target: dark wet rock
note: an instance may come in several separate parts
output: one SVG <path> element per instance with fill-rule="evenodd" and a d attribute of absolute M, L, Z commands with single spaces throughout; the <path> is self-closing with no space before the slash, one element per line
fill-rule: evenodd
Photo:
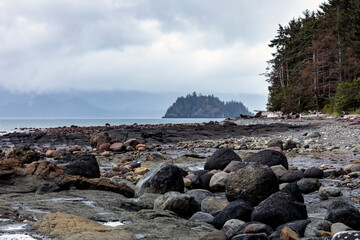
<path fill-rule="evenodd" d="M 280 178 L 279 182 L 283 183 L 285 182 L 289 183 L 297 181 L 303 178 L 304 176 L 303 172 L 299 170 L 290 171 L 292 170 L 289 171 L 283 174 Z"/>
<path fill-rule="evenodd" d="M 255 234 L 240 234 L 233 237 L 232 240 L 266 240 L 270 239 L 268 237 L 265 233 L 259 233 Z"/>
<path fill-rule="evenodd" d="M 228 240 L 224 232 L 220 230 L 216 230 L 218 231 L 214 231 L 200 238 L 199 240 Z"/>
<path fill-rule="evenodd" d="M 323 170 L 320 169 L 315 167 L 311 167 L 313 168 L 306 169 L 304 173 L 304 177 L 307 178 L 316 178 L 320 179 L 323 178 L 324 173 Z"/>
<path fill-rule="evenodd" d="M 297 184 L 299 188 L 302 193 L 307 194 L 315 191 L 319 189 L 321 184 L 320 183 L 318 179 L 314 178 L 303 178 L 297 182 Z"/>
<path fill-rule="evenodd" d="M 217 172 L 219 173 L 215 173 L 211 178 L 209 183 L 209 187 L 212 191 L 217 192 L 223 192 L 225 189 L 225 187 L 228 177 L 229 174 L 225 172 Z"/>
<path fill-rule="evenodd" d="M 339 175 L 338 172 L 334 169 L 327 169 L 329 170 L 324 170 L 323 173 L 323 177 L 326 178 L 331 176 L 336 177 L 340 176 Z"/>
<path fill-rule="evenodd" d="M 304 236 L 307 237 L 321 237 L 322 235 L 321 231 L 330 232 L 332 223 L 326 220 L 313 220 L 312 222 L 308 224 L 305 230 Z"/>
<path fill-rule="evenodd" d="M 262 151 L 261 151 L 251 155 L 244 160 L 244 162 L 254 162 L 269 166 L 269 167 L 277 165 L 283 165 L 287 170 L 288 168 L 288 162 L 286 156 L 282 153 L 278 151 L 274 150 L 264 150 Z"/>
<path fill-rule="evenodd" d="M 198 221 L 205 222 L 211 224 L 213 223 L 214 218 L 211 214 L 202 212 L 197 212 L 188 220 L 193 221 Z"/>
<path fill-rule="evenodd" d="M 221 199 L 210 196 L 211 197 L 207 197 L 202 201 L 201 206 L 201 211 L 207 213 L 214 215 L 215 215 L 224 209 L 229 203 L 227 200 L 223 199 Z"/>
<path fill-rule="evenodd" d="M 231 219 L 227 221 L 226 221 L 222 229 L 223 233 L 224 232 L 228 239 L 230 239 L 237 234 L 237 232 L 244 228 L 245 224 L 247 224 L 243 221 L 238 219 Z"/>
<path fill-rule="evenodd" d="M 348 231 L 353 230 L 353 229 L 346 225 L 342 223 L 335 223 L 331 225 L 331 233 L 335 234 L 339 232 L 346 231 Z M 360 238 L 360 235 L 359 236 Z"/>
<path fill-rule="evenodd" d="M 214 169 L 218 170 L 222 170 L 232 161 L 242 161 L 240 157 L 232 150 L 227 148 L 223 148 L 216 151 L 206 162 L 204 166 L 204 169 L 207 170 L 214 170 Z"/>
<path fill-rule="evenodd" d="M 231 161 L 225 168 L 223 171 L 228 173 L 233 172 L 235 172 L 240 169 L 245 167 L 250 164 L 249 163 L 237 161 Z"/>
<path fill-rule="evenodd" d="M 280 139 L 272 139 L 267 143 L 267 147 L 278 147 L 282 149 L 283 149 L 283 141 Z"/>
<path fill-rule="evenodd" d="M 240 233 L 244 234 L 248 234 L 253 233 L 251 234 L 258 233 L 265 233 L 266 235 L 270 235 L 273 231 L 273 229 L 269 226 L 265 224 L 256 222 L 248 222 L 245 227 L 242 229 Z"/>
<path fill-rule="evenodd" d="M 248 202 L 240 201 L 233 201 L 235 202 L 230 202 L 219 214 L 215 216 L 214 221 L 214 225 L 217 229 L 221 229 L 225 223 L 227 221 L 231 219 L 239 219 L 245 221 L 245 222 L 250 221 L 251 217 L 251 214 L 253 210 L 253 206 Z"/>
<path fill-rule="evenodd" d="M 360 239 L 360 231 L 341 231 L 343 232 L 339 232 L 332 237 L 332 240 L 345 240 L 343 239 L 350 240 L 356 240 Z"/>
<path fill-rule="evenodd" d="M 214 196 L 214 194 L 207 190 L 203 189 L 192 189 L 194 190 L 190 190 L 185 193 L 187 195 L 194 198 L 194 202 L 197 211 L 201 211 L 201 204 L 204 199 L 210 196 Z"/>
<path fill-rule="evenodd" d="M 282 190 L 281 188 L 281 192 L 284 192 L 289 194 L 293 196 L 296 201 L 299 202 L 304 203 L 304 198 L 300 190 L 300 189 L 296 183 L 289 183 L 291 184 L 287 184 Z"/>
<path fill-rule="evenodd" d="M 200 183 L 199 188 L 210 190 L 210 181 L 212 177 L 214 174 L 210 172 L 209 172 L 207 173 L 206 173 L 200 176 L 199 181 Z"/>
<path fill-rule="evenodd" d="M 157 198 L 154 202 L 154 209 L 157 210 L 163 211 L 164 210 L 169 210 L 174 212 L 180 216 L 183 217 L 189 217 L 193 215 L 196 211 L 196 209 L 194 206 L 194 198 L 188 195 L 177 192 L 168 192 L 163 195 Z"/>
<path fill-rule="evenodd" d="M 135 190 L 136 196 L 140 196 L 144 193 L 148 192 L 153 193 L 158 193 L 163 194 L 167 192 L 172 191 L 184 192 L 184 183 L 182 174 L 182 170 L 178 167 L 174 165 L 167 163 L 162 163 L 156 168 L 145 174 L 136 185 Z"/>
<path fill-rule="evenodd" d="M 325 219 L 333 223 L 339 222 L 343 223 L 352 228 L 356 230 L 360 230 L 360 212 L 356 207 L 345 201 L 335 201 L 329 206 Z"/>
<path fill-rule="evenodd" d="M 26 145 L 22 147 L 19 147 L 15 148 L 8 154 L 7 158 L 11 158 L 19 160 L 20 162 L 24 164 L 29 163 L 36 161 L 38 161 L 40 158 L 40 153 L 34 150 L 35 149 L 30 149 L 30 147 Z"/>
<path fill-rule="evenodd" d="M 249 165 L 244 168 L 238 170 L 238 171 L 231 173 L 226 184 L 226 196 L 229 201 L 233 201 L 239 199 L 243 200 L 248 201 L 255 206 L 265 199 L 273 193 L 278 191 L 278 182 L 276 177 L 272 170 L 269 167 L 260 165 Z"/>
<path fill-rule="evenodd" d="M 296 201 L 295 197 L 288 193 L 284 192 L 277 192 L 272 195 L 259 204 L 253 211 L 251 220 L 261 222 L 275 228 L 283 224 L 297 220 L 307 219 L 307 214 L 306 207 L 303 203 Z"/>
<path fill-rule="evenodd" d="M 286 227 L 290 228 L 297 233 L 299 237 L 304 237 L 306 226 L 310 223 L 312 222 L 309 220 L 298 220 L 296 221 L 291 222 L 278 226 L 274 232 L 269 236 L 271 239 L 276 238 L 280 238 L 281 232 L 284 227 Z"/>
<path fill-rule="evenodd" d="M 80 153 L 82 154 L 71 155 L 67 155 L 59 160 L 58 163 L 62 163 L 59 165 L 67 174 L 71 175 L 75 175 L 82 176 L 88 178 L 99 178 L 100 176 L 100 172 L 98 163 L 94 155 L 85 153 Z"/>

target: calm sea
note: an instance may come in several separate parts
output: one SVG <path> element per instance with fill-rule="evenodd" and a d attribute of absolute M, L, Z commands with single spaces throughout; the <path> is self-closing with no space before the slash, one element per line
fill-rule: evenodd
<path fill-rule="evenodd" d="M 68 127 L 72 125 L 81 126 L 104 126 L 107 122 L 111 125 L 131 125 L 135 123 L 140 124 L 155 124 L 178 123 L 198 123 L 214 121 L 220 122 L 225 119 L 221 118 L 171 118 L 167 119 L 157 118 L 140 118 L 132 119 L 128 118 L 120 119 L 60 119 L 49 119 L 21 118 L 11 119 L 5 118 L 7 119 L 0 119 L 0 132 L 5 132 L 17 130 L 21 128 L 42 128 L 59 127 L 66 126 Z"/>

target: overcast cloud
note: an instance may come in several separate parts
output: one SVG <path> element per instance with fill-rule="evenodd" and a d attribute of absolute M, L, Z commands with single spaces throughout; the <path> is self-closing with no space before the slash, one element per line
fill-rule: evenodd
<path fill-rule="evenodd" d="M 169 0 L 0 0 L 0 87 L 10 90 L 30 92 L 46 92 L 76 90 L 134 90 L 154 92 L 189 92 L 196 91 L 206 93 L 248 93 L 267 94 L 267 86 L 264 77 L 259 75 L 265 71 L 266 63 L 271 57 L 271 50 L 268 46 L 269 40 L 275 36 L 279 23 L 286 25 L 290 19 L 299 17 L 305 9 L 316 10 L 322 0 Z"/>

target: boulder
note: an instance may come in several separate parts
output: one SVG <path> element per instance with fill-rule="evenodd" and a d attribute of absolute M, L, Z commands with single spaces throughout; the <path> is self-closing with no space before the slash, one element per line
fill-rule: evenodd
<path fill-rule="evenodd" d="M 136 196 L 140 196 L 144 193 L 148 192 L 153 193 L 158 193 L 163 194 L 170 191 L 184 192 L 184 185 L 182 173 L 182 170 L 178 167 L 172 164 L 166 163 L 162 163 L 156 168 L 145 174 L 135 186 L 135 190 Z"/>
<path fill-rule="evenodd" d="M 189 217 L 193 215 L 196 211 L 196 209 L 194 206 L 194 199 L 188 195 L 177 192 L 168 192 L 163 195 L 157 198 L 154 202 L 154 209 L 159 211 L 168 210 L 175 212 L 177 214 L 182 217 Z"/>
<path fill-rule="evenodd" d="M 248 202 L 240 201 L 233 201 L 235 202 L 230 202 L 219 214 L 215 216 L 213 224 L 217 229 L 221 229 L 225 223 L 227 221 L 231 219 L 239 219 L 246 222 L 251 220 L 251 214 L 253 210 L 253 206 Z"/>
<path fill-rule="evenodd" d="M 292 170 L 285 172 L 281 177 L 280 176 L 279 182 L 283 183 L 285 182 L 289 183 L 291 182 L 295 182 L 303 178 L 304 176 L 303 172 L 299 170 L 290 171 Z"/>
<path fill-rule="evenodd" d="M 306 206 L 302 203 L 297 201 L 294 196 L 286 192 L 277 192 L 272 195 L 259 204 L 254 210 L 251 217 L 252 221 L 256 221 L 264 223 L 270 226 L 275 229 L 277 227 L 283 224 L 297 220 L 307 219 L 307 213 Z"/>
<path fill-rule="evenodd" d="M 339 222 L 344 224 L 356 230 L 360 230 L 360 211 L 355 207 L 349 203 L 345 201 L 336 201 L 331 204 L 328 209 L 326 214 L 325 219 L 333 223 Z"/>
<path fill-rule="evenodd" d="M 202 201 L 201 206 L 201 211 L 207 213 L 214 215 L 215 215 L 224 209 L 229 203 L 227 200 L 217 198 L 210 196 L 211 197 L 207 197 Z"/>
<path fill-rule="evenodd" d="M 193 221 L 198 221 L 205 222 L 211 224 L 213 223 L 214 218 L 211 214 L 202 212 L 197 212 L 188 220 Z"/>
<path fill-rule="evenodd" d="M 331 226 L 331 222 L 324 220 L 313 220 L 312 222 L 307 225 L 305 230 L 304 235 L 306 237 L 321 237 L 322 235 L 322 231 L 329 232 L 330 232 Z"/>
<path fill-rule="evenodd" d="M 341 190 L 341 189 L 337 187 L 333 187 L 331 186 L 329 187 L 322 187 L 320 188 L 318 193 L 321 198 L 321 199 L 325 200 L 329 198 L 330 197 L 338 197 L 342 195 Z"/>
<path fill-rule="evenodd" d="M 98 163 L 94 155 L 86 153 L 82 153 L 80 154 L 72 155 L 67 155 L 62 158 L 58 161 L 59 165 L 65 172 L 66 173 L 70 175 L 75 175 L 82 176 L 88 178 L 99 178 L 100 176 L 100 171 Z"/>
<path fill-rule="evenodd" d="M 303 178 L 297 182 L 297 184 L 299 188 L 302 193 L 307 194 L 315 191 L 319 189 L 321 184 L 320 183 L 318 179 L 314 178 Z"/>
<path fill-rule="evenodd" d="M 265 233 L 258 233 L 256 234 L 240 234 L 233 237 L 232 240 L 267 240 L 269 239 Z"/>
<path fill-rule="evenodd" d="M 134 138 L 130 139 L 129 139 L 125 142 L 124 143 L 125 146 L 130 146 L 134 149 L 136 149 L 136 146 L 141 143 L 136 139 Z"/>
<path fill-rule="evenodd" d="M 126 151 L 126 145 L 120 142 L 116 142 L 112 144 L 111 145 L 109 148 L 109 150 L 117 152 Z"/>
<path fill-rule="evenodd" d="M 278 151 L 274 150 L 264 150 L 257 153 L 251 155 L 244 160 L 244 162 L 254 162 L 265 165 L 269 166 L 269 167 L 277 165 L 283 165 L 287 170 L 288 168 L 288 162 L 286 156 L 282 153 Z"/>
<path fill-rule="evenodd" d="M 316 178 L 320 179 L 323 178 L 324 174 L 323 170 L 319 169 L 321 168 L 311 167 L 313 168 L 306 169 L 304 173 L 304 177 L 307 178 Z"/>
<path fill-rule="evenodd" d="M 209 187 L 212 191 L 217 192 L 223 192 L 225 189 L 225 187 L 228 177 L 229 174 L 225 172 L 217 172 L 219 173 L 215 173 L 211 178 L 209 183 Z"/>
<path fill-rule="evenodd" d="M 232 161 L 242 161 L 240 157 L 232 150 L 227 148 L 223 148 L 218 150 L 205 162 L 204 169 L 207 170 L 211 170 L 215 169 L 218 170 L 222 170 Z"/>
<path fill-rule="evenodd" d="M 110 150 L 111 143 L 104 143 L 100 145 L 100 146 L 96 149 L 101 152 L 108 151 Z"/>
<path fill-rule="evenodd" d="M 226 221 L 222 229 L 223 233 L 224 232 L 228 239 L 230 239 L 234 236 L 235 236 L 237 232 L 243 228 L 246 223 L 244 221 L 237 219 L 231 219 L 227 221 Z"/>
<path fill-rule="evenodd" d="M 345 240 L 343 239 L 350 240 L 358 240 L 360 237 L 360 231 L 341 231 L 343 232 L 339 232 L 335 234 L 332 238 L 332 240 Z"/>
<path fill-rule="evenodd" d="M 190 190 L 185 193 L 187 195 L 194 198 L 194 205 L 196 206 L 196 210 L 199 211 L 201 211 L 201 207 L 202 201 L 206 198 L 211 196 L 214 197 L 215 195 L 209 191 L 204 189 L 192 189 L 194 190 Z"/>
<path fill-rule="evenodd" d="M 304 198 L 297 184 L 295 183 L 290 183 L 285 186 L 285 187 L 281 189 L 281 192 L 284 192 L 289 194 L 292 195 L 297 202 L 304 203 Z"/>
<path fill-rule="evenodd" d="M 278 182 L 276 177 L 272 170 L 269 167 L 256 164 L 254 165 L 249 165 L 244 168 L 240 169 L 236 172 L 230 173 L 228 180 L 226 184 L 226 196 L 229 201 L 232 201 L 240 199 L 248 201 L 255 206 L 265 199 L 273 193 L 278 191 Z"/>

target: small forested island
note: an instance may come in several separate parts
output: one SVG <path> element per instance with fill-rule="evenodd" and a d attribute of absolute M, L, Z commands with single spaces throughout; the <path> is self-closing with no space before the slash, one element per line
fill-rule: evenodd
<path fill-rule="evenodd" d="M 316 12 L 305 11 L 303 17 L 291 20 L 287 26 L 279 26 L 278 34 L 271 42 L 269 46 L 275 49 L 273 57 L 268 63 L 267 80 L 270 84 L 269 91 L 268 109 L 272 111 L 281 111 L 286 113 L 295 112 L 304 112 L 310 110 L 314 110 L 331 113 L 348 112 L 360 113 L 360 0 L 330 0 L 320 5 L 320 10 Z"/>
<path fill-rule="evenodd" d="M 177 98 L 176 102 L 169 108 L 163 118 L 232 118 L 240 116 L 240 114 L 245 115 L 252 115 L 248 108 L 244 106 L 242 102 L 231 101 L 227 102 L 223 102 L 218 98 L 211 95 L 205 96 L 194 92 L 193 94 L 189 94 L 185 97 L 181 97 Z"/>

